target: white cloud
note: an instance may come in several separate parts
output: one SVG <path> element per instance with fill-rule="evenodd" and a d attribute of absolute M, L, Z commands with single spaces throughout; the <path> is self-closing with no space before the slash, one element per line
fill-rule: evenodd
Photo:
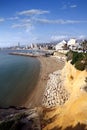
<path fill-rule="evenodd" d="M 78 6 L 76 5 L 70 5 L 70 8 L 76 8 Z"/>
<path fill-rule="evenodd" d="M 86 39 L 87 37 L 87 36 L 83 35 L 80 35 L 76 38 L 81 39 Z"/>
<path fill-rule="evenodd" d="M 65 20 L 61 19 L 55 20 L 44 19 L 40 19 L 39 17 L 39 19 L 35 19 L 36 21 L 41 23 L 48 24 L 73 24 L 82 23 L 86 23 L 87 21 L 85 20 L 86 21 L 74 20 Z"/>
<path fill-rule="evenodd" d="M 18 23 L 20 24 L 14 24 L 13 23 L 12 28 L 15 28 L 24 29 L 26 33 L 30 33 L 31 31 L 35 29 L 35 28 L 32 24 L 28 23 L 20 23 L 22 24 Z"/>
<path fill-rule="evenodd" d="M 0 18 L 0 22 L 4 22 L 6 20 L 4 18 Z"/>
<path fill-rule="evenodd" d="M 56 36 L 52 36 L 51 39 L 53 41 L 63 40 L 68 38 L 68 36 L 66 35 L 54 35 Z"/>
<path fill-rule="evenodd" d="M 78 7 L 76 6 L 78 5 L 74 4 L 67 3 L 63 5 L 61 9 L 63 10 L 70 9 L 70 8 L 73 9 Z"/>
<path fill-rule="evenodd" d="M 17 17 L 10 17 L 6 19 L 8 20 L 18 20 L 20 18 L 16 16 Z"/>
<path fill-rule="evenodd" d="M 36 18 L 33 18 L 29 19 L 22 19 L 19 21 L 18 22 L 20 23 L 16 23 L 12 25 L 12 28 L 18 28 L 23 29 L 27 32 L 31 32 L 29 31 L 34 30 L 37 23 L 46 24 L 61 24 L 59 25 L 66 24 L 77 24 L 83 22 L 87 22 L 87 21 L 71 20 L 66 20 L 60 19 L 62 20 L 58 19 L 60 20 L 52 20 L 46 19 Z M 56 37 L 55 36 L 55 38 L 56 38 Z"/>
<path fill-rule="evenodd" d="M 17 24 L 13 24 L 12 27 L 13 28 L 26 28 L 31 26 L 33 25 L 27 23 L 19 24 L 21 23 Z"/>
<path fill-rule="evenodd" d="M 34 20 L 41 23 L 45 23 L 50 24 L 55 22 L 53 20 L 45 19 L 41 19 L 39 18 Z"/>
<path fill-rule="evenodd" d="M 30 10 L 26 10 L 19 12 L 18 11 L 18 15 L 38 15 L 51 13 L 49 11 L 36 9 L 32 9 Z"/>
<path fill-rule="evenodd" d="M 31 23 L 32 19 L 21 19 L 21 22 L 26 23 Z"/>

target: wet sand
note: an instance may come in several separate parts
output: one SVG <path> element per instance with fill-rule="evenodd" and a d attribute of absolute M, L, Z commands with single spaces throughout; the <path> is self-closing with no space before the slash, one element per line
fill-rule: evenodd
<path fill-rule="evenodd" d="M 55 71 L 63 68 L 64 64 L 64 62 L 62 61 L 60 61 L 54 57 L 39 57 L 37 58 L 40 62 L 40 73 L 38 82 L 35 88 L 32 93 L 29 97 L 27 102 L 25 104 L 26 107 L 31 108 L 29 107 L 34 107 L 41 106 L 41 104 L 45 88 L 46 88 L 47 81 L 49 77 L 49 74 Z"/>

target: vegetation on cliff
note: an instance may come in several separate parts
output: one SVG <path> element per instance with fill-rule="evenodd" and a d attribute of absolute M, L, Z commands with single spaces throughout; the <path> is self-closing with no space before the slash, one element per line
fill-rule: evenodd
<path fill-rule="evenodd" d="M 70 51 L 66 54 L 67 58 L 67 62 L 68 61 L 70 60 L 72 65 L 75 65 L 75 68 L 82 71 L 86 69 L 87 69 L 87 51 L 86 53 L 84 52 L 78 52 Z"/>
<path fill-rule="evenodd" d="M 81 44 L 83 51 L 86 51 L 87 49 L 87 40 L 84 40 Z"/>

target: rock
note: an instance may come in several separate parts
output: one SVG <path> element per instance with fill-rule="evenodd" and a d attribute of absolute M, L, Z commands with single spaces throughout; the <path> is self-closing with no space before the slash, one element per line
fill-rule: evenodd
<path fill-rule="evenodd" d="M 63 105 L 68 99 L 69 95 L 65 88 L 64 88 L 63 84 L 63 80 L 61 80 L 61 71 L 59 70 L 60 71 L 55 71 L 55 72 L 49 75 L 49 79 L 47 85 L 44 95 L 42 103 L 42 105 L 49 108 L 50 107 L 58 106 L 59 105 Z"/>

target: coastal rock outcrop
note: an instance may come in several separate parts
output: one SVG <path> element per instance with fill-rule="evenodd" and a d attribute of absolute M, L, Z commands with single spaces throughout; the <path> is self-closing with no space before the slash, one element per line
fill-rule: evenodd
<path fill-rule="evenodd" d="M 31 109 L 25 108 L 20 107 L 20 108 L 13 106 L 12 107 L 4 108 L 0 108 L 0 130 L 41 130 L 40 117 L 39 118 L 40 114 L 40 108 L 35 108 Z"/>

